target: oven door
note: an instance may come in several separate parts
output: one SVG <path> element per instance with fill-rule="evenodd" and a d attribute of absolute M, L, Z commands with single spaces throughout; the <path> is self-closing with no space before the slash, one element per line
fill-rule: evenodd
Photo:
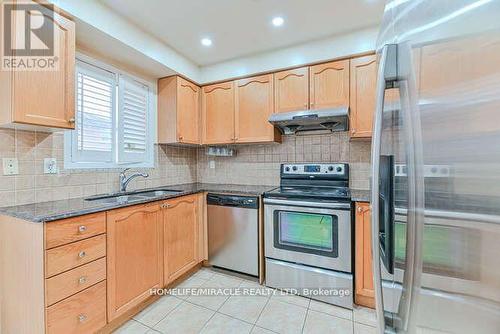
<path fill-rule="evenodd" d="M 350 203 L 317 203 L 265 198 L 264 202 L 265 206 L 265 247 L 266 257 L 301 264 L 351 273 L 351 208 Z"/>

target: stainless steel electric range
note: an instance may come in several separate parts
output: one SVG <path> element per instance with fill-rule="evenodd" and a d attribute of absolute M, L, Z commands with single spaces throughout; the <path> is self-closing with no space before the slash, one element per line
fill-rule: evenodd
<path fill-rule="evenodd" d="M 309 297 L 351 309 L 353 302 L 352 248 L 351 207 L 349 184 L 349 164 L 333 163 L 312 163 L 310 164 L 281 164 L 281 186 L 264 194 L 264 209 L 266 273 L 266 285 L 295 292 Z"/>

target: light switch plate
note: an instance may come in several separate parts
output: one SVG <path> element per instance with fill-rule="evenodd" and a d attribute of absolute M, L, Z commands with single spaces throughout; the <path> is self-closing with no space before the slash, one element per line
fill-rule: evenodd
<path fill-rule="evenodd" d="M 211 169 L 215 169 L 215 162 L 216 161 L 212 160 L 210 161 L 209 162 L 209 168 Z"/>
<path fill-rule="evenodd" d="M 58 170 L 57 166 L 57 162 L 56 158 L 44 158 L 44 173 L 47 174 L 57 174 Z"/>
<path fill-rule="evenodd" d="M 3 175 L 15 175 L 19 174 L 18 161 L 18 159 L 16 158 L 4 158 L 2 159 L 3 163 Z"/>

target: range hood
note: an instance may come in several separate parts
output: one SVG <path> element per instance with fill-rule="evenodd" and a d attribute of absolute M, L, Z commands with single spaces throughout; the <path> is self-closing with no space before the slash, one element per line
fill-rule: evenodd
<path fill-rule="evenodd" d="M 335 108 L 315 110 L 306 110 L 272 114 L 269 119 L 269 122 L 279 128 L 283 134 L 308 134 L 312 132 L 317 133 L 328 133 L 336 131 L 344 131 L 348 130 L 348 107 L 341 107 L 339 108 Z"/>

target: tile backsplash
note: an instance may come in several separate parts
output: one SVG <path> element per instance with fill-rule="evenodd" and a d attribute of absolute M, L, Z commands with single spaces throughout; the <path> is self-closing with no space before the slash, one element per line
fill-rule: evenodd
<path fill-rule="evenodd" d="M 351 188 L 369 189 L 370 153 L 370 141 L 349 141 L 348 132 L 341 132 L 326 135 L 300 136 L 283 136 L 283 144 L 249 145 L 236 145 L 237 155 L 233 157 L 209 157 L 205 155 L 205 148 L 195 148 L 159 145 L 155 145 L 155 168 L 145 169 L 151 176 L 146 179 L 136 178 L 129 184 L 129 189 L 194 182 L 244 184 L 255 185 L 279 185 L 279 165 L 283 162 L 348 162 L 350 166 Z M 64 170 L 63 165 L 63 132 L 49 133 L 8 129 L 0 129 L 0 158 L 17 158 L 19 165 L 19 175 L 5 176 L 0 170 L 0 206 L 5 206 L 89 196 L 118 190 L 118 179 L 119 169 L 78 169 Z M 57 158 L 58 174 L 43 174 L 43 158 Z M 209 169 L 210 160 L 215 160 L 215 169 Z"/>
<path fill-rule="evenodd" d="M 206 148 L 199 148 L 198 153 L 198 181 L 205 183 L 221 183 L 259 185 L 279 185 L 279 168 L 281 163 L 326 162 L 339 162 L 350 163 L 350 187 L 357 189 L 369 189 L 370 161 L 371 142 L 367 140 L 359 141 L 349 141 L 348 132 L 337 132 L 333 134 L 301 136 L 284 136 L 282 144 L 248 145 L 236 145 L 236 156 L 230 157 L 220 157 L 206 156 Z M 209 168 L 209 161 L 215 161 L 215 169 Z"/>
<path fill-rule="evenodd" d="M 19 174 L 14 176 L 3 176 L 3 171 L 0 171 L 0 206 L 5 206 L 89 196 L 119 190 L 119 175 L 120 169 L 75 169 L 67 170 L 63 168 L 63 132 L 49 133 L 8 129 L 0 129 L 0 158 L 18 158 Z M 151 175 L 146 179 L 138 178 L 130 182 L 129 189 L 184 183 L 197 182 L 197 148 L 182 148 L 163 145 L 155 145 L 155 168 L 143 170 Z M 50 157 L 57 159 L 59 174 L 43 174 L 43 160 Z"/>

